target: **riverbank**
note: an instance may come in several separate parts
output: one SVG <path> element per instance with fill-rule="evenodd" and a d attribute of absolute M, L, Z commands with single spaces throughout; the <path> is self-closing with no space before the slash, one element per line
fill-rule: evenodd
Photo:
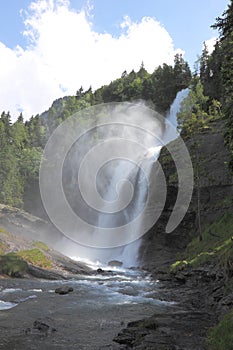
<path fill-rule="evenodd" d="M 118 336 L 116 340 L 134 349 L 159 349 L 174 350 L 178 349 L 193 350 L 202 350 L 206 349 L 215 350 L 232 350 L 232 335 L 233 285 L 232 229 L 233 217 L 230 213 L 206 226 L 201 240 L 196 236 L 185 249 L 177 255 L 178 260 L 171 259 L 161 262 L 157 261 L 158 265 L 152 272 L 153 277 L 158 279 L 165 286 L 160 291 L 160 296 L 176 302 L 178 307 L 175 311 L 162 314 L 156 314 L 149 319 L 143 319 L 135 323 L 130 323 Z M 157 251 L 163 251 L 159 245 L 159 235 L 158 238 Z M 213 326 L 217 327 L 211 330 Z"/>
<path fill-rule="evenodd" d="M 176 306 L 171 310 L 167 310 L 163 313 L 156 313 L 151 317 L 142 319 L 135 322 L 130 322 L 125 329 L 122 330 L 115 339 L 119 343 L 129 348 L 141 350 L 146 349 L 159 349 L 174 350 L 178 349 L 191 350 L 205 350 L 207 345 L 206 339 L 209 328 L 217 324 L 219 314 L 216 311 L 216 299 L 219 295 L 220 291 L 223 286 L 220 275 L 216 284 L 216 276 L 210 273 L 210 269 L 200 268 L 180 273 L 172 273 L 163 271 L 157 274 L 157 278 L 161 281 L 162 286 L 159 291 L 160 297 L 165 299 L 174 301 Z"/>
<path fill-rule="evenodd" d="M 88 274 L 93 272 L 85 263 L 75 261 L 57 251 L 38 239 L 43 238 L 43 233 L 47 231 L 48 239 L 50 233 L 49 229 L 50 227 L 48 223 L 30 214 L 16 208 L 0 205 L 0 277 L 11 277 L 38 278 L 56 280 L 70 278 L 75 274 Z M 55 234 L 51 228 L 51 235 Z"/>

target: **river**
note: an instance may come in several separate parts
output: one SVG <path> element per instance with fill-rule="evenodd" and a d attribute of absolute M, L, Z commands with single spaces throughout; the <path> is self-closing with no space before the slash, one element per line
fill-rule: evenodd
<path fill-rule="evenodd" d="M 53 281 L 21 279 L 2 279 L 0 290 L 0 329 L 1 333 L 0 346 L 2 350 L 41 349 L 123 349 L 112 340 L 128 322 L 140 319 L 165 310 L 167 308 L 172 308 L 173 303 L 159 299 L 161 285 L 158 281 L 154 281 L 145 273 L 137 270 L 113 269 L 112 271 L 99 274 L 76 276 L 71 280 Z M 73 287 L 74 291 L 66 295 L 59 295 L 55 293 L 55 288 L 66 285 Z M 35 325 L 35 321 L 40 322 L 50 327 L 40 331 Z"/>

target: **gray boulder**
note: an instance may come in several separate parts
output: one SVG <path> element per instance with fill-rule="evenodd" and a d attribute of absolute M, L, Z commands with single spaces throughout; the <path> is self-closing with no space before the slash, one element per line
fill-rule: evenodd
<path fill-rule="evenodd" d="M 73 292 L 73 288 L 68 286 L 61 286 L 63 287 L 59 287 L 55 289 L 55 293 L 62 295 L 69 294 L 67 293 Z"/>

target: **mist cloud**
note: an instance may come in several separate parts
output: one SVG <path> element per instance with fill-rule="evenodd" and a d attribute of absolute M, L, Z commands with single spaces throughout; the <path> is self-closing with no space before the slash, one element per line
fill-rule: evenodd
<path fill-rule="evenodd" d="M 56 98 L 75 93 L 82 85 L 84 89 L 88 89 L 90 85 L 95 89 L 119 77 L 125 69 L 129 72 L 133 69 L 137 71 L 143 61 L 146 69 L 151 73 L 160 64 L 165 63 L 172 64 L 175 53 L 182 51 L 174 48 L 172 39 L 166 29 L 154 19 L 149 17 L 143 17 L 139 23 L 133 22 L 128 16 L 124 17 L 117 36 L 107 33 L 99 33 L 93 29 L 94 9 L 90 12 L 90 7 L 86 10 L 76 11 L 72 10 L 68 0 L 39 0 L 32 2 L 27 12 L 23 11 L 25 29 L 23 34 L 28 40 L 28 46 L 24 49 L 18 46 L 12 50 L 0 42 L 0 111 L 9 111 L 15 119 L 21 111 L 28 118 L 47 109 Z"/>

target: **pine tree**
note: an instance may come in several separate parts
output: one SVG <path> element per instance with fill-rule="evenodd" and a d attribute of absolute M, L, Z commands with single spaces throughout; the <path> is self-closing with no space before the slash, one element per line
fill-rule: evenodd
<path fill-rule="evenodd" d="M 14 141 L 18 139 L 18 135 L 14 131 L 11 122 L 10 114 L 3 112 L 0 119 L 0 202 L 6 204 L 20 207 L 23 203 L 23 181 L 19 170 L 18 155 L 18 144 Z"/>
<path fill-rule="evenodd" d="M 182 54 L 176 54 L 174 58 L 174 84 L 175 82 L 176 92 L 177 92 L 185 88 L 189 85 L 191 78 L 191 72 L 187 62 L 184 61 Z"/>

